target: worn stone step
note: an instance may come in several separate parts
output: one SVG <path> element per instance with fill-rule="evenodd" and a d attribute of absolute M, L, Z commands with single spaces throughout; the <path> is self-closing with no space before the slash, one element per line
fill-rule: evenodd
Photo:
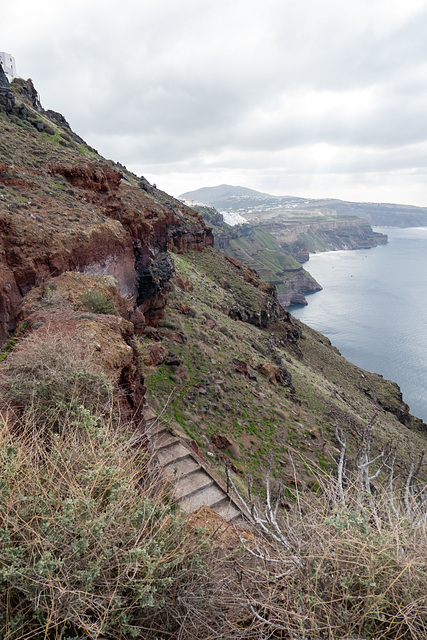
<path fill-rule="evenodd" d="M 239 513 L 239 514 L 228 520 L 229 523 L 236 526 L 246 530 L 253 531 L 253 527 L 252 527 L 247 519 L 245 519 L 243 515 Z"/>
<path fill-rule="evenodd" d="M 212 478 L 206 473 L 201 468 L 192 473 L 180 478 L 175 485 L 175 498 L 180 499 L 190 495 L 213 484 Z"/>
<path fill-rule="evenodd" d="M 215 504 L 211 505 L 211 509 L 226 520 L 229 521 L 236 517 L 241 515 L 240 511 L 231 503 L 229 497 L 223 494 L 224 497 L 218 502 Z"/>
<path fill-rule="evenodd" d="M 163 470 L 163 473 L 173 485 L 174 495 L 180 507 L 189 513 L 196 510 L 203 505 L 208 506 L 224 519 L 245 527 L 245 522 L 237 505 L 230 501 L 229 497 L 209 470 L 205 468 L 179 438 L 171 433 L 166 426 L 150 408 L 144 408 L 144 417 L 148 426 L 147 434 L 150 439 L 152 450 L 156 455 L 158 463 Z"/>
<path fill-rule="evenodd" d="M 170 480 L 177 480 L 181 477 L 188 475 L 196 470 L 200 469 L 200 465 L 194 460 L 194 458 L 190 455 L 188 453 L 186 457 L 171 461 L 169 464 L 164 467 L 164 471 Z"/>
<path fill-rule="evenodd" d="M 177 441 L 176 442 L 167 447 L 162 448 L 156 452 L 159 462 L 161 466 L 165 466 L 177 461 L 188 456 L 188 450 L 182 445 Z"/>
<path fill-rule="evenodd" d="M 147 425 L 150 421 L 151 423 L 155 422 L 158 418 L 157 414 L 149 408 L 144 408 L 142 413 Z"/>
<path fill-rule="evenodd" d="M 153 446 L 156 451 L 162 448 L 170 446 L 171 444 L 178 443 L 178 439 L 165 429 L 162 430 L 153 435 L 152 440 Z"/>
<path fill-rule="evenodd" d="M 196 510 L 203 505 L 210 506 L 220 501 L 224 497 L 224 492 L 215 484 L 213 483 L 206 487 L 179 501 L 180 506 L 185 510 L 189 512 Z"/>

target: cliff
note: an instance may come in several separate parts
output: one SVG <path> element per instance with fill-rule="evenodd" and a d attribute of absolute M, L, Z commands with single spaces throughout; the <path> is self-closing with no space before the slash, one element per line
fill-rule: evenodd
<path fill-rule="evenodd" d="M 2 356 L 8 368 L 30 357 L 34 345 L 64 339 L 73 344 L 76 353 L 84 352 L 107 377 L 114 390 L 121 414 L 143 429 L 141 409 L 148 388 L 149 401 L 192 439 L 202 455 L 221 466 L 223 461 L 211 439 L 216 434 L 225 436 L 238 447 L 233 463 L 242 474 L 250 470 L 261 484 L 271 452 L 277 457 L 276 470 L 290 476 L 292 470 L 283 455 L 292 449 L 304 453 L 316 464 L 334 464 L 334 423 L 346 429 L 353 424 L 355 437 L 374 412 L 378 413 L 378 446 L 405 433 L 409 438 L 399 444 L 402 460 L 410 456 L 409 436 L 420 448 L 424 440 L 423 424 L 411 416 L 396 386 L 345 361 L 326 339 L 300 324 L 282 308 L 285 296 L 298 297 L 297 289 L 320 286 L 307 278 L 301 264 L 287 254 L 279 243 L 301 247 L 314 225 L 302 220 L 291 228 L 274 219 L 266 225 L 248 225 L 237 231 L 223 228 L 223 241 L 233 258 L 213 248 L 213 234 L 196 212 L 114 162 L 103 159 L 74 133 L 61 115 L 42 109 L 32 83 L 21 81 L 5 89 L 12 94 L 12 110 L 1 109 L 2 161 L 0 168 L 0 297 L 1 340 L 5 340 L 15 327 L 19 329 Z M 372 241 L 368 226 L 356 220 L 342 221 L 332 220 L 316 226 L 317 243 L 340 243 L 340 247 Z M 303 464 L 295 463 L 301 482 L 310 483 Z"/>
<path fill-rule="evenodd" d="M 0 123 L 2 131 L 2 159 L 0 166 L 0 344 L 16 326 L 17 309 L 22 298 L 35 284 L 69 270 L 77 270 L 86 274 L 111 275 L 117 279 L 121 292 L 135 300 L 133 311 L 140 325 L 145 322 L 155 325 L 162 316 L 168 293 L 168 283 L 173 273 L 173 263 L 167 250 L 181 252 L 191 249 L 200 250 L 213 244 L 213 235 L 197 213 L 153 187 L 124 168 L 102 158 L 73 132 L 61 114 L 41 109 L 32 81 L 14 81 L 11 86 L 2 79 L 2 95 L 7 98 L 0 102 Z"/>
<path fill-rule="evenodd" d="M 292 220 L 279 216 L 262 223 L 260 227 L 266 230 L 274 236 L 284 250 L 288 252 L 301 262 L 309 260 L 309 253 L 334 250 L 368 249 L 387 242 L 387 235 L 380 233 L 374 232 L 368 222 L 361 218 L 324 219 L 320 218 Z"/>
<path fill-rule="evenodd" d="M 258 273 L 264 281 L 276 287 L 280 304 L 285 308 L 295 303 L 307 304 L 304 293 L 322 290 L 321 285 L 303 268 L 298 260 L 302 255 L 294 250 L 292 256 L 292 248 L 282 246 L 265 225 L 249 224 L 230 226 L 225 223 L 222 215 L 212 207 L 201 205 L 193 205 L 193 207 L 213 229 L 215 238 L 215 246 L 220 249 L 226 254 L 248 265 Z M 308 259 L 308 250 L 304 247 L 304 259 Z"/>
<path fill-rule="evenodd" d="M 213 236 L 196 213 L 115 163 L 104 160 L 72 131 L 60 114 L 43 111 L 32 83 L 22 81 L 5 90 L 0 116 L 2 160 L 0 170 L 0 309 L 3 337 L 17 325 L 0 354 L 0 567 L 0 638 L 189 638 L 318 637 L 318 631 L 343 637 L 355 629 L 361 637 L 423 637 L 425 614 L 425 536 L 420 522 L 425 514 L 423 452 L 427 427 L 411 415 L 397 385 L 348 363 L 325 337 L 303 325 L 282 308 L 275 285 L 260 278 L 254 269 L 212 246 Z M 280 280 L 288 272 L 295 281 L 304 272 L 300 264 L 288 257 L 272 235 L 256 229 L 239 237 L 240 248 Z M 245 520 L 233 486 L 249 501 Z M 377 477 L 384 465 L 386 478 L 387 502 Z M 245 529 L 261 508 L 263 535 L 257 525 Z M 336 483 L 337 464 L 343 475 Z"/>

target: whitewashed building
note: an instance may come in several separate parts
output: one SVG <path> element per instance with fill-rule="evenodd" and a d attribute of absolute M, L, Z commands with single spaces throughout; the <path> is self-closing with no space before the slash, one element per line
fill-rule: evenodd
<path fill-rule="evenodd" d="M 0 62 L 7 77 L 10 82 L 13 78 L 17 77 L 15 60 L 12 55 L 5 52 L 0 52 Z"/>

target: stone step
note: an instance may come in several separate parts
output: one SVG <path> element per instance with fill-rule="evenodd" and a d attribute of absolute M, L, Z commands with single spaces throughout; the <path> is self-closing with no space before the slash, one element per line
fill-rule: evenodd
<path fill-rule="evenodd" d="M 170 480 L 177 480 L 181 477 L 183 477 L 199 469 L 200 469 L 200 465 L 196 462 L 192 456 L 188 454 L 187 457 L 172 461 L 164 467 L 164 471 Z"/>
<path fill-rule="evenodd" d="M 241 517 L 241 513 L 230 501 L 229 496 L 224 496 L 220 501 L 215 504 L 211 505 L 211 509 L 226 520 L 229 521 L 237 517 Z"/>
<path fill-rule="evenodd" d="M 212 478 L 206 473 L 201 468 L 192 473 L 180 478 L 175 485 L 175 497 L 178 499 L 182 499 L 188 497 L 206 487 L 213 484 Z"/>
<path fill-rule="evenodd" d="M 212 483 L 204 488 L 197 491 L 191 495 L 180 500 L 179 503 L 182 508 L 188 512 L 191 512 L 196 510 L 203 505 L 210 506 L 220 501 L 224 497 L 224 493 L 216 484 Z"/>
<path fill-rule="evenodd" d="M 157 414 L 149 408 L 145 408 L 142 413 L 147 424 L 150 422 L 151 423 L 155 422 L 158 418 Z"/>
<path fill-rule="evenodd" d="M 174 487 L 174 496 L 181 508 L 190 513 L 205 505 L 211 508 L 226 520 L 244 526 L 245 522 L 237 505 L 231 502 L 221 485 L 204 465 L 200 463 L 188 448 L 176 436 L 172 435 L 168 429 L 151 409 L 145 407 L 144 414 L 147 426 L 147 434 L 150 438 L 152 450 L 156 454 L 158 462 L 165 475 Z"/>
<path fill-rule="evenodd" d="M 153 435 L 152 440 L 153 446 L 156 451 L 175 443 L 179 443 L 178 439 L 165 429 L 162 430 Z"/>
<path fill-rule="evenodd" d="M 168 446 L 160 449 L 156 452 L 160 465 L 164 467 L 164 466 L 168 465 L 188 456 L 188 450 L 182 445 L 177 441 Z"/>

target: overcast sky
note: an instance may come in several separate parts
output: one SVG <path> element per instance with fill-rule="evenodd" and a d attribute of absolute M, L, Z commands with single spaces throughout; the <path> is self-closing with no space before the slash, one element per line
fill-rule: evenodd
<path fill-rule="evenodd" d="M 61 112 L 79 135 L 106 157 L 114 159 L 173 195 L 196 188 L 224 183 L 240 185 L 276 194 L 427 205 L 427 0 L 60 0 L 23 0 L 1 4 L 0 49 L 14 55 L 19 76 L 33 78 L 44 107 Z"/>

